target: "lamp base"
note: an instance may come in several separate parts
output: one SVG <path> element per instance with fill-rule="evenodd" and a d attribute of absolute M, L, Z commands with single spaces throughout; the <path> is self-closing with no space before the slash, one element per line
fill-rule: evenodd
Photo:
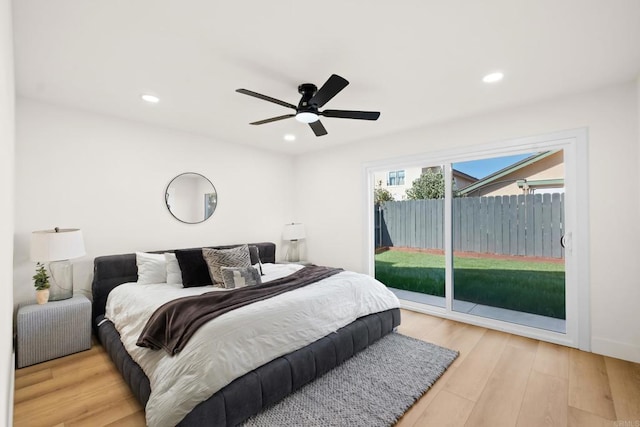
<path fill-rule="evenodd" d="M 299 261 L 298 241 L 296 240 L 291 240 L 286 253 L 285 257 L 285 261 L 294 263 Z"/>
<path fill-rule="evenodd" d="M 61 261 L 54 261 L 49 263 L 49 269 L 51 274 L 49 301 L 57 301 L 71 298 L 73 295 L 73 268 L 69 260 L 63 260 Z"/>

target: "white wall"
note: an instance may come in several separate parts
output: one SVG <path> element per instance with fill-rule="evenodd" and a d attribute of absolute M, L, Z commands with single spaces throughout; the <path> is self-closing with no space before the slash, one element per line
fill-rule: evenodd
<path fill-rule="evenodd" d="M 13 215 L 14 181 L 14 81 L 10 0 L 0 0 L 0 189 L 4 202 L 4 208 L 0 210 L 0 425 L 12 426 L 13 390 L 13 305 L 13 273 L 12 269 L 13 249 Z"/>
<path fill-rule="evenodd" d="M 640 299 L 638 249 L 640 245 L 640 206 L 636 190 L 620 183 L 637 182 L 640 162 L 636 81 L 625 84 L 571 97 L 558 99 L 414 130 L 391 136 L 300 156 L 296 160 L 296 177 L 296 219 L 307 226 L 307 257 L 311 262 L 340 266 L 358 271 L 366 271 L 364 248 L 364 201 L 363 163 L 388 158 L 433 152 L 587 126 L 589 134 L 590 261 L 590 278 L 592 351 L 640 362 L 640 340 L 636 307 Z M 327 170 L 331 170 L 332 176 L 341 176 L 341 189 L 338 193 L 325 179 Z"/>
<path fill-rule="evenodd" d="M 35 264 L 29 260 L 29 240 L 31 231 L 58 227 L 77 227 L 82 229 L 88 256 L 74 261 L 74 287 L 78 290 L 90 290 L 93 257 L 108 254 L 255 241 L 272 241 L 279 245 L 283 225 L 291 220 L 292 207 L 291 182 L 293 159 L 288 156 L 225 143 L 203 137 L 18 98 L 16 116 L 16 205 L 14 270 L 15 274 L 15 303 L 34 300 L 34 291 L 31 282 Z M 198 172 L 210 179 L 218 191 L 218 205 L 212 217 L 201 224 L 184 224 L 173 218 L 166 208 L 164 197 L 166 187 L 171 179 L 182 172 Z"/>

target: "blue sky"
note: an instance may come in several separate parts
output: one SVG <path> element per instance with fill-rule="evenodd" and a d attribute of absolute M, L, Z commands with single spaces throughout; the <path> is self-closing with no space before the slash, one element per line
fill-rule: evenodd
<path fill-rule="evenodd" d="M 527 153 L 529 154 L 516 155 L 500 157 L 496 157 L 487 159 L 455 163 L 452 165 L 454 169 L 465 173 L 479 179 L 483 178 L 497 171 L 502 169 L 530 156 L 535 153 Z"/>

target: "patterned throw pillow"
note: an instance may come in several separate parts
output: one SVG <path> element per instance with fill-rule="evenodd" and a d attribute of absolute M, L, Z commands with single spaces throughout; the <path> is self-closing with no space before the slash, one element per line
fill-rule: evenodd
<path fill-rule="evenodd" d="M 251 267 L 248 245 L 243 245 L 229 249 L 223 249 L 203 248 L 202 252 L 204 259 L 207 264 L 212 281 L 217 286 L 223 286 L 223 278 L 221 272 L 222 267 Z"/>
<path fill-rule="evenodd" d="M 252 267 L 221 267 L 221 272 L 223 279 L 224 287 L 228 289 L 245 287 L 247 286 L 260 285 L 261 281 L 260 274 L 256 268 Z"/>

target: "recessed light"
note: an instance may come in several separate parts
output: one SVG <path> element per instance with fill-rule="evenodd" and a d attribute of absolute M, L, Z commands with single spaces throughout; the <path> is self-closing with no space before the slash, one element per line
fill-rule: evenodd
<path fill-rule="evenodd" d="M 495 83 L 501 81 L 505 75 L 501 72 L 495 72 L 485 75 L 482 80 L 486 83 Z"/>
<path fill-rule="evenodd" d="M 284 135 L 284 140 L 287 141 L 294 141 L 296 140 L 296 136 L 292 134 L 288 134 Z"/>
<path fill-rule="evenodd" d="M 158 97 L 150 94 L 142 94 L 141 97 L 141 99 L 149 103 L 155 104 L 159 102 L 160 100 Z"/>

